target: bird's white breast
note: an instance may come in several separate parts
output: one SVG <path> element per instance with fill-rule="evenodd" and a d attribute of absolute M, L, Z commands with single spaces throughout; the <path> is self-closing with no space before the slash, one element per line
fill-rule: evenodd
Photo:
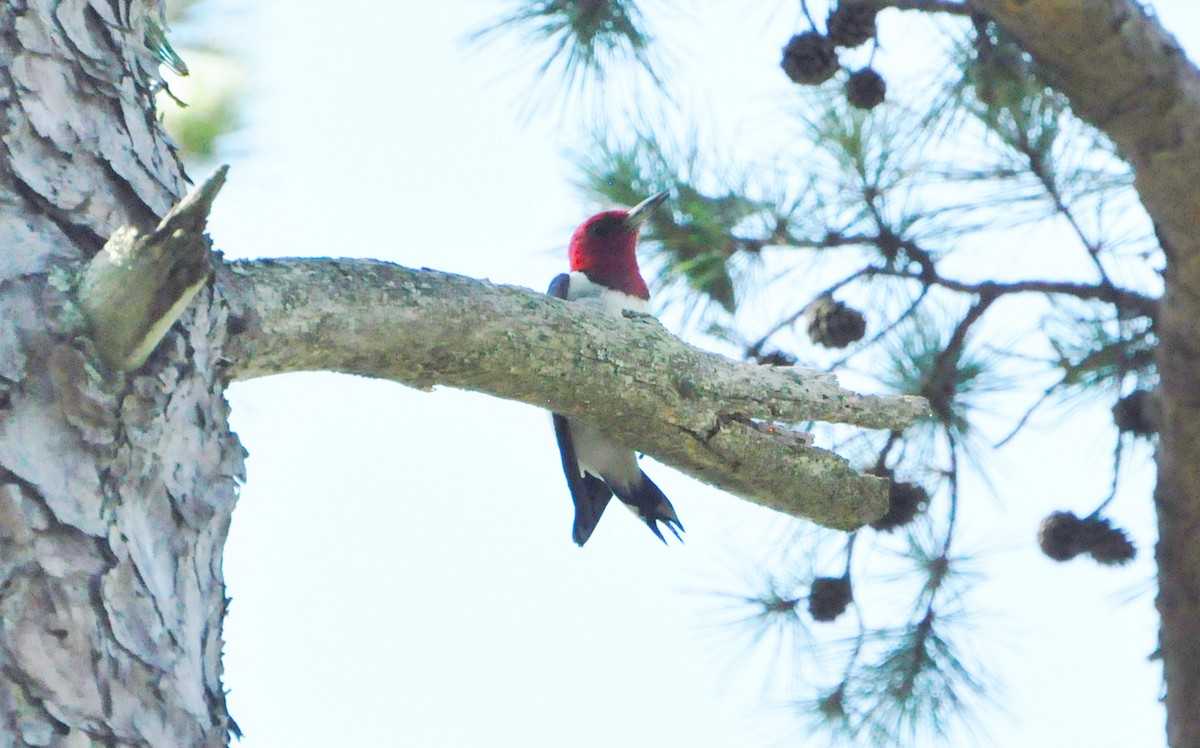
<path fill-rule="evenodd" d="M 614 316 L 621 316 L 624 310 L 648 313 L 648 302 L 638 297 L 594 283 L 582 272 L 570 272 L 567 300 L 587 305 Z"/>

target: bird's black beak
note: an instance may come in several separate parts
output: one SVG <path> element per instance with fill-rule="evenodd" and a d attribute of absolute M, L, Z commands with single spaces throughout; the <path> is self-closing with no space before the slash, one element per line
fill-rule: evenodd
<path fill-rule="evenodd" d="M 648 198 L 629 210 L 626 216 L 625 221 L 629 227 L 637 229 L 646 220 L 652 211 L 666 200 L 669 196 L 669 191 L 663 191 Z"/>

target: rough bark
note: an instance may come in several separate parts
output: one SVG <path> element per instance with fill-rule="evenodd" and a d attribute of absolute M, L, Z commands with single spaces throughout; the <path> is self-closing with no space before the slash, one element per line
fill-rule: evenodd
<path fill-rule="evenodd" d="M 226 424 L 227 407 L 212 363 L 220 358 L 226 319 L 210 290 L 203 290 L 149 364 L 127 376 L 100 377 L 72 297 L 72 279 L 119 225 L 151 230 L 186 188 L 182 171 L 154 114 L 151 89 L 158 63 L 142 44 L 152 6 L 140 0 L 0 0 L 0 340 L 0 745 L 225 746 L 230 727 L 221 680 L 221 626 L 226 601 L 220 561 L 244 454 Z"/>
<path fill-rule="evenodd" d="M 1046 69 L 1053 85 L 1070 98 L 1074 111 L 1108 134 L 1135 170 L 1138 194 L 1155 222 L 1166 253 L 1165 290 L 1157 319 L 1159 393 L 1162 409 L 1157 456 L 1158 481 L 1155 496 L 1159 522 L 1157 607 L 1161 616 L 1160 649 L 1164 670 L 1168 741 L 1175 748 L 1200 746 L 1200 567 L 1200 365 L 1200 179 L 1200 72 L 1185 56 L 1173 38 L 1133 0 L 972 0 L 972 5 L 1012 32 Z"/>
<path fill-rule="evenodd" d="M 686 346 L 647 315 L 618 320 L 529 291 L 430 270 L 416 270 L 369 260 L 292 259 L 232 263 L 217 285 L 233 303 L 237 331 L 227 352 L 231 379 L 297 371 L 337 371 L 392 380 L 424 389 L 440 384 L 480 391 L 589 420 L 626 443 L 686 473 L 762 505 L 837 528 L 852 529 L 880 516 L 886 509 L 886 482 L 853 471 L 842 457 L 814 447 L 793 425 L 815 420 L 846 423 L 872 428 L 903 429 L 928 410 L 922 399 L 865 397 L 839 388 L 833 375 L 790 367 L 758 367 Z"/>

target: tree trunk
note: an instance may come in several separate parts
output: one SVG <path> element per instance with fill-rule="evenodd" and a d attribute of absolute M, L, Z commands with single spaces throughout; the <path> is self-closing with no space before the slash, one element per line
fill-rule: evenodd
<path fill-rule="evenodd" d="M 158 63 L 142 42 L 156 4 L 139 0 L 0 0 L 0 104 L 6 129 L 0 143 L 0 733 L 3 745 L 223 746 L 232 729 L 221 682 L 221 626 L 226 602 L 220 559 L 243 467 L 243 451 L 227 427 L 227 407 L 215 369 L 223 344 L 224 311 L 206 287 L 148 362 L 129 374 L 99 374 L 71 297 L 71 280 L 119 225 L 151 229 L 186 189 L 182 169 L 153 113 L 152 94 Z"/>

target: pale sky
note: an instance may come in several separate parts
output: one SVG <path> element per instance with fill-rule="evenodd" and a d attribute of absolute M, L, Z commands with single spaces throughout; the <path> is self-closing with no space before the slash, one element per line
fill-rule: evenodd
<path fill-rule="evenodd" d="M 647 460 L 643 467 L 672 500 L 687 530 L 685 545 L 662 546 L 630 513 L 611 508 L 584 550 L 571 543 L 572 511 L 547 414 L 522 405 L 446 389 L 424 394 L 395 384 L 324 374 L 269 378 L 232 387 L 233 424 L 251 456 L 224 561 L 232 605 L 226 623 L 225 681 L 246 748 L 341 746 L 689 746 L 695 748 L 819 745 L 786 710 L 764 704 L 764 658 L 743 658 L 748 632 L 718 624 L 720 600 L 708 593 L 736 579 L 730 560 L 767 555 L 785 520 Z M 216 245 L 231 257 L 331 255 L 374 258 L 542 289 L 566 264 L 563 248 L 572 228 L 596 209 L 573 187 L 577 174 L 566 154 L 583 144 L 577 121 L 520 115 L 530 69 L 515 66 L 512 44 L 468 48 L 462 37 L 508 6 L 494 2 L 380 3 L 352 0 L 302 13 L 293 1 L 212 0 L 208 13 L 215 34 L 244 51 L 248 75 L 245 129 L 226 141 L 220 159 L 233 166 L 210 225 Z M 1033 542 L 1037 523 L 1052 508 L 1088 510 L 1106 493 L 1111 444 L 1105 411 L 1078 414 L 1069 433 L 1045 419 L 995 457 L 998 500 L 977 487 L 964 514 L 963 550 L 985 550 L 986 577 L 972 593 L 977 628 L 964 642 L 1004 683 L 999 709 L 983 713 L 980 732 L 996 746 L 1164 746 L 1159 669 L 1146 661 L 1155 647 L 1150 474 L 1133 475 L 1116 513 L 1140 544 L 1138 561 L 1115 571 L 1080 560 L 1060 566 L 1039 555 Z M 777 67 L 780 45 L 798 28 L 791 5 L 681 1 L 665 15 L 647 2 L 648 18 L 673 48 L 680 100 L 735 148 L 756 152 L 762 139 L 786 133 L 793 90 Z M 1200 51 L 1200 13 L 1189 0 L 1157 3 L 1160 15 L 1191 49 Z M 911 40 L 894 37 L 888 55 Z"/>

